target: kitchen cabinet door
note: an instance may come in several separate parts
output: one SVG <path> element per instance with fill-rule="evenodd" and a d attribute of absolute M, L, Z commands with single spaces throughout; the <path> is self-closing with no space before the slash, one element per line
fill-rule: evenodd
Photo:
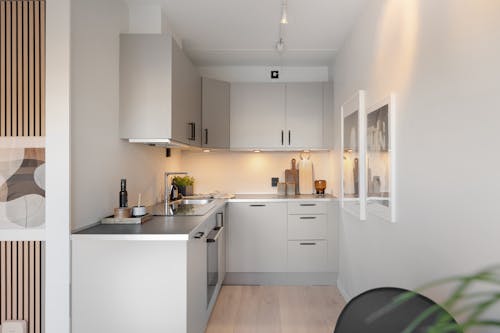
<path fill-rule="evenodd" d="M 206 148 L 225 149 L 229 148 L 230 140 L 230 111 L 229 107 L 230 95 L 230 84 L 227 82 L 206 78 L 202 78 L 202 85 L 202 146 Z"/>
<path fill-rule="evenodd" d="M 232 83 L 230 89 L 230 116 L 231 120 L 230 133 L 230 143 L 231 149 L 280 149 L 285 148 L 285 132 L 285 85 L 274 83 Z"/>
<path fill-rule="evenodd" d="M 305 83 L 286 83 L 286 144 L 290 148 L 306 149 L 311 148 L 319 148 L 323 147 L 323 83 L 319 82 L 309 82 Z"/>
<path fill-rule="evenodd" d="M 136 142 L 151 143 L 172 141 L 192 146 L 201 146 L 201 77 L 197 69 L 182 51 L 169 34 L 120 34 L 120 138 L 136 140 Z"/>
<path fill-rule="evenodd" d="M 228 229 L 228 244 L 227 249 L 228 263 L 227 272 L 285 272 L 287 267 L 287 208 L 286 203 L 267 203 L 230 203 L 228 207 L 229 214 L 227 223 Z"/>
<path fill-rule="evenodd" d="M 201 146 L 201 77 L 197 69 L 193 66 L 191 62 L 174 41 L 172 46 L 172 138 L 177 141 L 192 146 Z"/>
<path fill-rule="evenodd" d="M 206 233 L 199 238 L 194 238 L 188 241 L 187 246 L 187 333 L 201 333 L 205 331 L 206 324 L 208 319 L 207 314 L 207 256 L 206 235 L 209 230 L 202 230 Z"/>

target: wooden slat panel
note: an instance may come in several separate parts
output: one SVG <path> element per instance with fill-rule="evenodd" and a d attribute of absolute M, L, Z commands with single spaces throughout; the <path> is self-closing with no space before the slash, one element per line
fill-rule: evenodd
<path fill-rule="evenodd" d="M 35 21 L 34 19 L 35 41 L 34 47 L 35 49 L 35 64 L 34 62 L 35 70 L 35 88 L 34 86 L 35 92 L 35 129 L 34 136 L 40 136 L 40 25 L 39 27 L 40 9 L 39 3 L 37 0 L 34 4 L 34 13 Z"/>
<path fill-rule="evenodd" d="M 33 333 L 35 329 L 35 324 L 34 320 L 35 314 L 35 304 L 34 306 L 35 300 L 34 294 L 35 274 L 35 249 L 34 242 L 30 240 L 29 253 L 29 269 L 28 273 L 30 277 L 29 290 L 30 297 L 29 298 L 29 306 L 28 325 L 29 329 L 28 332 Z"/>
<path fill-rule="evenodd" d="M 11 136 L 17 136 L 17 3 L 12 1 L 11 6 L 11 69 L 11 99 L 12 103 L 11 116 Z"/>
<path fill-rule="evenodd" d="M 45 130 L 46 126 L 45 121 L 45 80 L 46 76 L 45 65 L 45 44 L 46 46 L 45 29 L 46 26 L 45 21 L 45 10 L 46 4 L 43 0 L 40 4 L 40 54 L 41 80 L 40 78 L 41 90 L 40 95 L 41 101 L 41 131 L 40 135 L 45 137 Z"/>
<path fill-rule="evenodd" d="M 0 276 L 1 280 L 0 297 L 0 324 L 7 320 L 27 320 L 29 333 L 42 333 L 42 280 L 43 276 L 42 267 L 42 249 L 43 243 L 38 241 L 0 241 Z"/>
<path fill-rule="evenodd" d="M 11 270 L 12 295 L 12 318 L 18 318 L 17 307 L 17 301 L 18 297 L 17 295 L 18 291 L 17 284 L 17 242 L 12 242 L 12 247 L 11 252 L 12 250 L 11 265 L 12 265 Z"/>
<path fill-rule="evenodd" d="M 6 72 L 5 63 L 5 51 L 6 33 L 5 29 L 6 15 L 6 2 L 0 0 L 0 74 L 0 136 L 5 136 L 5 120 L 6 112 L 5 97 Z"/>
<path fill-rule="evenodd" d="M 28 67 L 29 73 L 29 132 L 28 136 L 33 136 L 35 132 L 34 129 L 35 125 L 34 122 L 35 117 L 34 92 L 34 39 L 35 38 L 34 31 L 34 5 L 31 0 L 29 3 L 29 15 L 28 24 L 29 34 L 28 38 L 29 42 L 29 63 Z"/>
<path fill-rule="evenodd" d="M 0 0 L 0 43 L 1 47 L 0 54 L 0 136 L 45 136 L 45 131 L 45 18 L 45 8 L 46 4 L 44 0 Z"/>
<path fill-rule="evenodd" d="M 23 136 L 23 72 L 23 56 L 22 51 L 23 43 L 23 1 L 18 1 L 17 4 L 17 84 L 18 82 L 17 89 L 17 136 Z"/>
<path fill-rule="evenodd" d="M 29 251 L 30 245 L 28 241 L 24 241 L 26 242 L 23 242 L 24 251 L 23 262 L 24 271 L 23 288 L 24 291 L 23 296 L 23 301 L 24 305 L 23 310 L 23 315 L 22 319 L 26 320 L 27 322 L 29 319 Z"/>
<path fill-rule="evenodd" d="M 41 333 L 41 303 L 41 255 L 40 242 L 36 242 L 35 247 L 35 287 L 34 291 L 35 295 L 35 333 Z"/>
<path fill-rule="evenodd" d="M 11 242 L 7 242 L 6 257 L 6 273 L 7 271 L 6 278 L 7 282 L 6 285 L 6 317 L 7 319 L 12 318 L 12 295 L 11 274 L 12 263 L 11 258 Z"/>
<path fill-rule="evenodd" d="M 23 135 L 26 136 L 30 135 L 29 130 L 29 20 L 29 6 L 28 2 L 24 1 L 22 2 L 23 6 Z"/>
<path fill-rule="evenodd" d="M 4 322 L 6 319 L 6 314 L 4 310 L 5 309 L 6 299 L 6 246 L 6 242 L 0 242 L 0 278 L 1 282 L 0 293 L 0 324 Z"/>
<path fill-rule="evenodd" d="M 19 242 L 21 241 L 17 242 L 17 262 L 18 270 L 17 277 L 18 291 L 17 298 L 18 308 L 17 312 L 18 314 L 17 318 L 22 320 L 24 316 L 23 313 L 24 292 L 23 279 L 23 271 L 24 267 L 23 262 L 24 255 L 23 254 L 23 243 L 26 243 L 24 242 Z"/>
<path fill-rule="evenodd" d="M 6 57 L 6 136 L 11 136 L 11 113 L 12 109 L 11 102 L 11 2 L 6 2 L 6 43 L 5 47 Z"/>

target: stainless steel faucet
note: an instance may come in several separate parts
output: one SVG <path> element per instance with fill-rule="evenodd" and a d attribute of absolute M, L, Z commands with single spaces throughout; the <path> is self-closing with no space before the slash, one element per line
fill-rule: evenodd
<path fill-rule="evenodd" d="M 169 185 L 169 177 L 172 175 L 186 175 L 189 173 L 187 172 L 165 172 L 164 180 L 165 184 L 165 203 L 167 208 L 171 201 L 170 194 L 172 190 L 173 186 L 171 181 Z"/>

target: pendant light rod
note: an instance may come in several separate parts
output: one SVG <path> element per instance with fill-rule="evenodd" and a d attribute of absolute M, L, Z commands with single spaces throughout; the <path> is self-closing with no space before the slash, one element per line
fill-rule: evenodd
<path fill-rule="evenodd" d="M 287 0 L 283 0 L 282 7 L 282 13 L 281 17 L 280 24 L 288 24 L 287 15 Z"/>

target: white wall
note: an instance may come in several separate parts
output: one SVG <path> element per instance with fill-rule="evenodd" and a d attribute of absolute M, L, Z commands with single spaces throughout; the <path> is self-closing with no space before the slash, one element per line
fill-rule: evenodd
<path fill-rule="evenodd" d="M 351 35 L 339 52 L 334 65 L 336 118 L 339 125 L 339 106 L 358 89 L 366 89 L 368 106 L 383 98 L 392 90 L 397 94 L 397 199 L 397 224 L 390 224 L 371 217 L 364 223 L 344 214 L 341 231 L 340 285 L 350 297 L 372 287 L 389 285 L 407 287 L 415 287 L 427 281 L 445 276 L 469 272 L 500 262 L 500 224 L 498 220 L 498 195 L 500 187 L 500 157 L 497 144 L 500 140 L 499 86 L 500 68 L 500 2 L 496 0 L 375 0 L 370 2 Z"/>
<path fill-rule="evenodd" d="M 271 187 L 271 177 L 279 177 L 281 182 L 285 182 L 284 169 L 291 169 L 291 159 L 300 160 L 300 152 L 263 152 L 259 153 L 249 152 L 235 152 L 213 151 L 208 153 L 183 151 L 182 156 L 182 165 L 184 170 L 189 172 L 195 179 L 194 192 L 199 193 L 210 193 L 216 191 L 227 193 L 277 193 L 277 187 Z M 314 170 L 314 178 L 327 180 L 328 194 L 332 188 L 331 182 L 332 174 L 330 156 L 328 152 L 310 152 Z"/>
<path fill-rule="evenodd" d="M 71 65 L 72 120 L 72 225 L 74 229 L 97 222 L 102 218 L 113 213 L 113 208 L 118 206 L 118 193 L 120 189 L 120 178 L 126 178 L 130 205 L 134 204 L 140 191 L 144 204 L 151 204 L 160 199 L 163 189 L 162 185 L 163 173 L 167 170 L 179 169 L 179 152 L 174 150 L 173 156 L 167 159 L 165 155 L 165 149 L 137 144 L 131 144 L 119 139 L 118 129 L 119 105 L 119 32 L 128 30 L 128 12 L 125 4 L 117 0 L 72 0 L 72 61 Z"/>

